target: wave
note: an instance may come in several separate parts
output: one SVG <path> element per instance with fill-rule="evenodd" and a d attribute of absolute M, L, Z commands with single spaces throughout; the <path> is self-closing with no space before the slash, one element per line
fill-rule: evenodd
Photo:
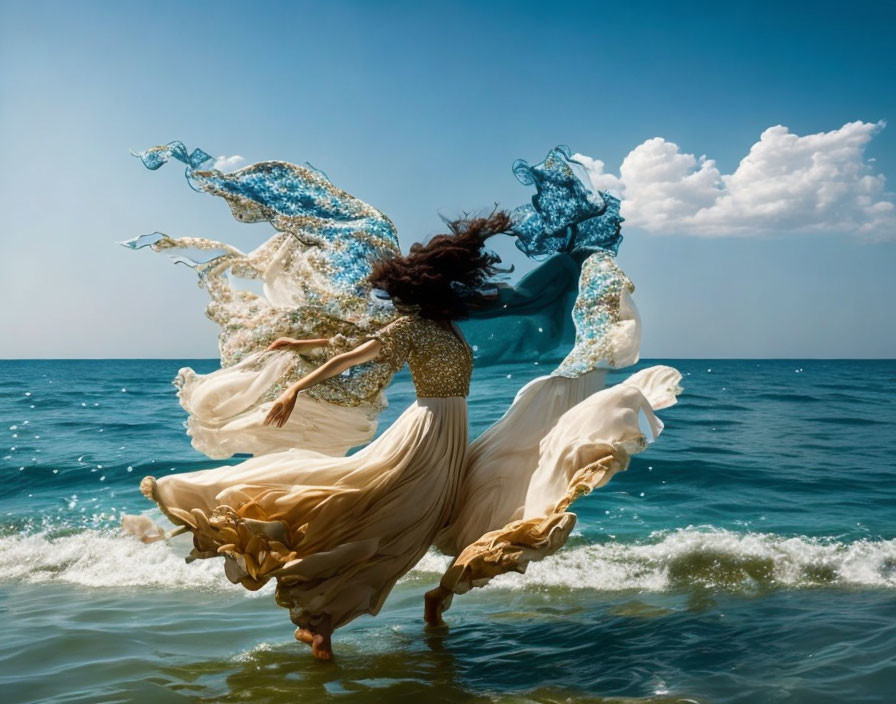
<path fill-rule="evenodd" d="M 755 394 L 754 398 L 759 399 L 777 401 L 788 401 L 801 403 L 812 402 L 825 402 L 826 399 L 807 394 L 780 392 L 775 393 L 769 392 Z"/>
<path fill-rule="evenodd" d="M 842 542 L 831 538 L 787 537 L 769 533 L 740 533 L 726 530 L 690 527 L 667 533 L 654 533 L 650 540 L 638 543 L 605 543 L 580 546 L 558 555 L 558 559 L 532 565 L 523 577 L 505 576 L 495 580 L 496 586 L 518 589 L 532 587 L 565 587 L 603 591 L 631 590 L 661 592 L 699 588 L 752 593 L 782 588 L 805 588 L 823 586 L 896 588 L 896 540 Z"/>
<path fill-rule="evenodd" d="M 0 538 L 0 582 L 14 582 L 36 584 L 54 582 L 89 587 L 139 587 L 185 589 L 232 590 L 236 587 L 224 577 L 220 562 L 216 560 L 205 560 L 187 564 L 183 558 L 190 548 L 180 540 L 145 544 L 132 537 L 107 530 L 87 529 L 73 534 L 54 537 L 47 533 L 9 535 Z"/>
<path fill-rule="evenodd" d="M 886 425 L 891 425 L 892 423 L 886 420 L 882 420 L 866 418 L 850 417 L 836 416 L 838 417 L 819 417 L 807 418 L 808 421 L 814 423 L 824 423 L 836 425 L 850 425 L 863 426 Z"/>
<path fill-rule="evenodd" d="M 707 527 L 693 527 L 651 535 L 646 541 L 594 543 L 570 547 L 540 563 L 531 564 L 526 574 L 505 575 L 494 580 L 488 589 L 534 590 L 546 588 L 562 588 L 571 590 L 668 592 L 700 588 L 748 593 L 787 588 L 807 588 L 823 586 L 896 589 L 896 539 L 840 541 L 833 538 L 787 537 L 769 533 L 737 532 Z M 188 565 L 183 558 L 190 546 L 187 535 L 167 543 L 144 544 L 131 537 L 104 530 L 88 529 L 74 534 L 52 537 L 49 533 L 8 535 L 0 538 L 0 581 L 36 584 L 52 582 L 91 587 L 120 587 L 204 590 L 249 594 L 226 580 L 219 560 L 201 560 Z M 447 558 L 430 551 L 403 581 L 432 581 L 449 563 Z"/>

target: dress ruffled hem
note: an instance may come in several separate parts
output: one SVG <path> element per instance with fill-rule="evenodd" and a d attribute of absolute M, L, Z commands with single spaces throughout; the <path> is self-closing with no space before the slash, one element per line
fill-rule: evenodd
<path fill-rule="evenodd" d="M 607 483 L 616 472 L 626 470 L 629 460 L 628 453 L 621 449 L 609 449 L 607 455 L 578 471 L 570 482 L 566 495 L 556 503 L 552 510 L 544 515 L 514 521 L 499 529 L 487 533 L 464 549 L 453 561 L 441 579 L 441 586 L 456 594 L 462 594 L 473 588 L 485 586 L 491 579 L 509 572 L 525 573 L 528 563 L 541 560 L 557 551 L 565 544 L 577 521 L 577 515 L 566 510 L 576 499 Z"/>

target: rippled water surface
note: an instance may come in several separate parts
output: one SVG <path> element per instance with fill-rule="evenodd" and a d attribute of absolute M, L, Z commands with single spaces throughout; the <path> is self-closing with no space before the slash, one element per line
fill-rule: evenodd
<path fill-rule="evenodd" d="M 319 664 L 294 639 L 286 612 L 274 605 L 269 588 L 251 595 L 225 580 L 216 561 L 184 564 L 189 541 L 145 545 L 117 534 L 118 516 L 149 509 L 136 487 L 140 477 L 217 466 L 190 448 L 170 381 L 184 361 L 0 361 L 0 685 L 3 702 L 292 702 L 296 701 L 397 702 L 893 702 L 896 689 L 896 452 L 896 361 L 676 360 L 686 390 L 678 405 L 661 413 L 667 428 L 661 438 L 608 485 L 574 505 L 581 521 L 567 548 L 521 575 L 505 575 L 487 588 L 454 599 L 447 629 L 427 631 L 421 626 L 422 593 L 436 583 L 446 558 L 430 553 L 396 588 L 378 618 L 360 618 L 336 634 L 337 662 Z M 476 434 L 500 416 L 519 386 L 540 372 L 533 364 L 478 369 L 470 402 L 472 430 Z M 413 398 L 409 378 L 403 373 L 393 386 L 382 426 L 387 426 Z M 189 362 L 201 372 L 216 368 L 216 361 Z"/>

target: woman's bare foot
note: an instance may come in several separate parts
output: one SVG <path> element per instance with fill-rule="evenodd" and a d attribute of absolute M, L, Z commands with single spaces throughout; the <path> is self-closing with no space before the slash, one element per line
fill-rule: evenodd
<path fill-rule="evenodd" d="M 330 661 L 333 657 L 331 638 L 332 630 L 330 615 L 325 615 L 318 625 L 316 625 L 311 644 L 312 648 L 312 654 L 317 660 Z"/>
<path fill-rule="evenodd" d="M 310 630 L 306 628 L 298 628 L 295 632 L 295 636 L 296 640 L 312 646 L 314 634 Z"/>
<path fill-rule="evenodd" d="M 312 647 L 312 655 L 317 659 L 323 661 L 330 661 L 333 657 L 331 639 L 329 635 L 317 634 L 313 636 Z"/>
<path fill-rule="evenodd" d="M 452 594 L 449 590 L 441 586 L 425 593 L 425 600 L 424 619 L 429 626 L 441 626 L 445 625 L 442 614 L 446 607 L 445 601 Z"/>

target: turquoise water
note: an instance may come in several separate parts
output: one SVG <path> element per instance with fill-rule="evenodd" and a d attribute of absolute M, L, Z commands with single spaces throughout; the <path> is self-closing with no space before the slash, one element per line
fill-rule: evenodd
<path fill-rule="evenodd" d="M 578 530 L 564 550 L 521 575 L 505 575 L 490 586 L 455 599 L 447 629 L 426 632 L 422 624 L 422 593 L 435 584 L 446 559 L 431 553 L 400 583 L 377 618 L 360 618 L 336 634 L 336 663 L 318 663 L 292 637 L 292 626 L 267 589 L 252 595 L 224 580 L 216 561 L 184 564 L 188 540 L 145 546 L 116 532 L 119 514 L 149 510 L 137 487 L 140 477 L 217 466 L 191 449 L 169 379 L 186 363 L 203 372 L 217 367 L 214 360 L 0 361 L 0 686 L 4 702 L 282 702 L 307 701 L 586 702 L 893 702 L 896 689 L 896 409 L 890 397 L 896 380 L 895 361 L 675 360 L 686 390 L 677 406 L 660 413 L 667 426 L 662 437 L 607 486 L 577 503 Z M 469 403 L 473 434 L 499 417 L 519 386 L 539 373 L 535 365 L 503 365 L 478 369 Z M 383 428 L 412 400 L 410 380 L 404 373 L 394 383 Z"/>

